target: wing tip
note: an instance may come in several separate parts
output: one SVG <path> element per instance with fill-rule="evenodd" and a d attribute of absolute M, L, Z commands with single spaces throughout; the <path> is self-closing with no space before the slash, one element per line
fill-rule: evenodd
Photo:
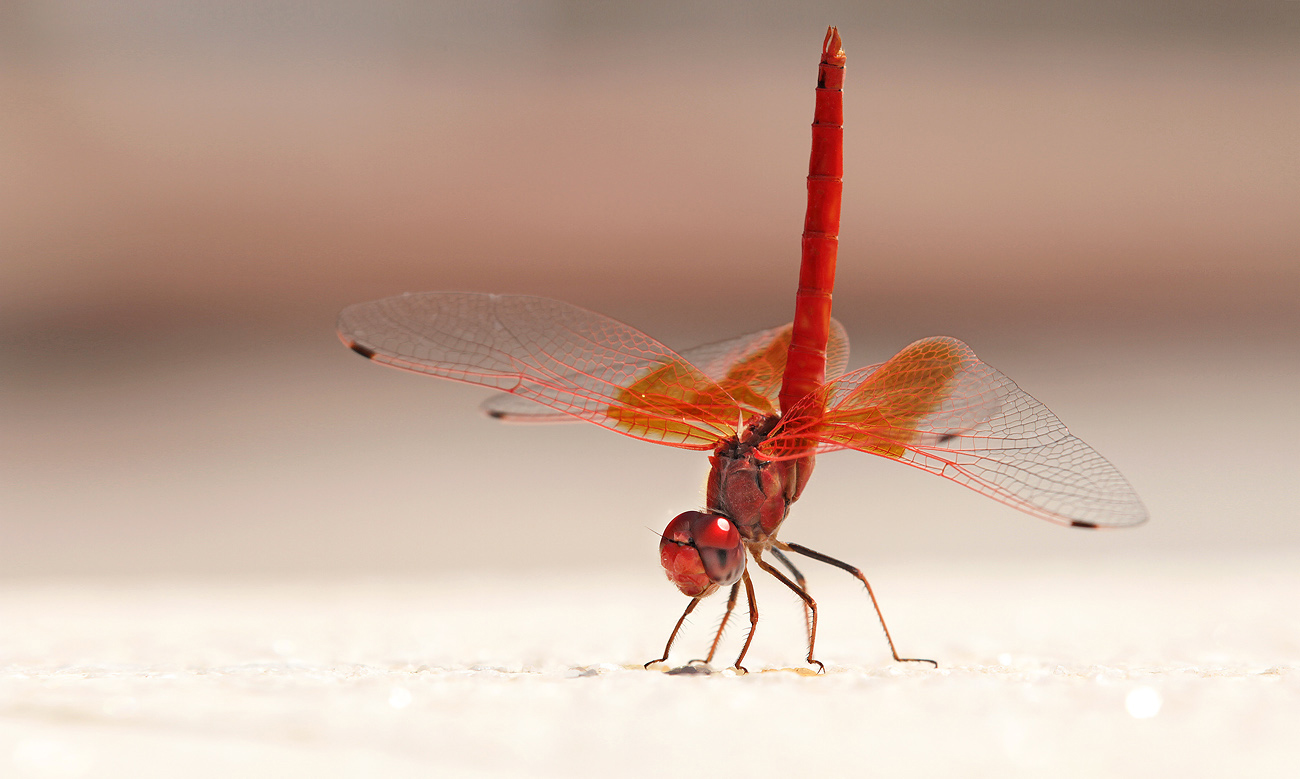
<path fill-rule="evenodd" d="M 362 344 L 352 341 L 347 341 L 346 344 L 350 349 L 367 359 L 372 359 L 377 355 L 376 351 Z"/>
<path fill-rule="evenodd" d="M 1066 523 L 1068 527 L 1092 530 L 1103 530 L 1120 529 L 1138 526 L 1148 522 L 1149 516 L 1144 512 L 1137 516 L 1130 516 L 1104 521 L 1094 521 L 1071 519 Z"/>

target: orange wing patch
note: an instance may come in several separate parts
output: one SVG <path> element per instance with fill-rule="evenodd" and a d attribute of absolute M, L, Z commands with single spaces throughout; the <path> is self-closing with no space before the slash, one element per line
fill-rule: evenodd
<path fill-rule="evenodd" d="M 823 441 L 898 459 L 916 436 L 916 426 L 922 418 L 936 410 L 946 397 L 951 380 L 955 377 L 965 356 L 954 342 L 938 339 L 928 339 L 911 345 L 880 366 L 871 376 L 834 407 L 825 411 L 822 418 L 826 434 L 820 437 Z"/>
<path fill-rule="evenodd" d="M 762 415 L 776 414 L 770 399 L 776 396 L 781 382 L 793 327 L 788 325 L 764 347 L 736 362 L 728 371 L 727 375 L 719 383 L 722 389 L 742 407 Z"/>
<path fill-rule="evenodd" d="M 803 399 L 786 413 L 779 426 L 761 448 L 767 459 L 786 459 L 803 456 L 819 447 L 850 448 L 896 459 L 902 458 L 907 448 L 918 436 L 917 428 L 924 418 L 936 411 L 949 395 L 954 380 L 973 356 L 963 344 L 952 339 L 934 338 L 913 343 L 881 365 L 856 371 L 823 386 Z"/>
<path fill-rule="evenodd" d="M 716 383 L 688 361 L 679 359 L 663 362 L 620 391 L 606 413 L 616 429 L 634 436 L 692 446 L 713 445 L 719 440 L 737 434 L 737 422 L 757 416 L 769 416 L 777 413 L 774 401 L 779 392 L 792 333 L 792 325 L 755 335 L 766 335 L 748 351 L 736 357 Z M 847 343 L 837 322 L 829 348 L 839 370 L 846 358 Z M 815 446 L 813 441 L 802 443 L 803 448 Z"/>
<path fill-rule="evenodd" d="M 662 364 L 629 386 L 618 391 L 615 405 L 610 406 L 607 413 L 617 430 L 631 435 L 690 445 L 712 446 L 720 439 L 734 435 L 739 411 L 737 401 L 722 388 L 688 363 L 673 359 Z"/>

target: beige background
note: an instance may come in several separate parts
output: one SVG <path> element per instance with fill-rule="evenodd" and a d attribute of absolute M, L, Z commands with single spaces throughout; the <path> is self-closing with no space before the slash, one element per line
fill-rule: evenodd
<path fill-rule="evenodd" d="M 3 577 L 74 573 L 420 571 L 502 566 L 655 566 L 649 533 L 698 500 L 704 458 L 585 430 L 499 428 L 475 416 L 481 392 L 389 373 L 350 356 L 332 339 L 333 316 L 345 304 L 409 290 L 462 289 L 551 295 L 604 312 L 681 347 L 787 321 L 791 313 L 815 64 L 825 17 L 842 26 L 849 54 L 845 209 L 836 312 L 849 328 L 855 366 L 879 360 L 922 335 L 954 334 L 1040 399 L 1128 474 L 1156 519 L 1138 532 L 1091 538 L 1038 524 L 921 474 L 846 453 L 826 460 L 788 531 L 848 557 L 1089 550 L 1268 549 L 1300 542 L 1294 486 L 1300 273 L 1300 94 L 1292 6 L 1079 4 L 1043 11 L 1027 5 L 767 5 L 752 14 L 727 4 L 659 4 L 657 11 L 597 3 L 209 5 L 67 3 L 6 5 L 0 163 L 0 337 L 5 404 Z"/>
<path fill-rule="evenodd" d="M 211 627 L 259 600 L 207 600 L 199 581 L 266 590 L 265 613 L 345 614 L 301 596 L 301 588 L 415 578 L 434 612 L 383 611 L 397 584 L 380 586 L 364 608 L 442 626 L 449 598 L 492 625 L 534 614 L 541 633 L 485 636 L 498 670 L 633 663 L 651 656 L 682 604 L 658 573 L 654 537 L 671 516 L 700 502 L 705 457 L 580 427 L 504 428 L 476 415 L 482 391 L 385 371 L 345 351 L 333 337 L 333 318 L 343 305 L 409 290 L 459 289 L 551 295 L 615 316 L 679 348 L 781 323 L 791 314 L 817 53 L 826 22 L 840 24 L 848 56 L 845 204 L 836 306 L 862 366 L 928 334 L 956 335 L 1047 405 L 1127 474 L 1152 512 L 1141 529 L 1088 535 L 1044 524 L 918 471 L 850 452 L 825 458 L 783 535 L 883 574 L 910 635 L 970 669 L 969 695 L 994 687 L 1016 734 L 1036 721 L 1014 689 L 1058 651 L 1082 676 L 1092 667 L 1231 668 L 1244 675 L 1282 668 L 1260 699 L 1196 695 L 1186 726 L 1203 737 L 1244 706 L 1274 726 L 1295 714 L 1295 564 L 1300 561 L 1296 387 L 1300 377 L 1300 62 L 1296 3 L 943 3 L 592 3 L 586 2 L 169 4 L 11 1 L 0 7 L 0 580 L 6 599 L 0 663 L 36 675 L 121 662 L 142 670 L 132 699 L 158 694 L 159 715 L 124 715 L 152 750 L 179 742 L 153 726 L 194 692 L 157 693 L 150 668 L 204 668 Z M 63 716 L 110 706 L 80 683 L 67 710 L 45 681 L 6 686 L 13 765 L 52 767 L 41 744 L 66 743 L 93 774 L 113 747 L 80 749 Z M 134 588 L 190 593 L 198 605 L 185 641 L 153 643 Z M 1060 593 L 1038 628 L 1139 600 L 1138 615 L 1078 632 L 1100 643 L 1024 632 L 1027 592 Z M 298 637 L 318 670 L 349 661 L 401 675 L 397 649 L 329 651 Z M 226 663 L 257 663 L 277 638 L 255 618 L 235 624 Z M 862 644 L 827 639 L 827 661 L 881 667 L 869 624 Z M 777 667 L 798 661 L 798 636 L 775 628 L 757 656 Z M 1008 630 L 983 640 L 955 615 L 989 609 L 997 598 Z M 1233 599 L 1170 601 L 1215 591 L 1216 576 L 1272 626 L 1230 615 Z M 590 599 L 617 592 L 649 627 L 645 637 Z M 482 657 L 457 643 L 421 651 L 464 670 Z M 1045 692 L 1066 727 L 1079 689 L 1069 684 Z M 1160 650 L 1143 655 L 1108 639 L 1147 629 Z M 1018 647 L 1016 675 L 983 677 L 1006 646 Z M 198 717 L 190 736 L 242 709 L 238 699 Z M 575 623 L 611 642 L 573 651 L 568 632 Z M 522 606 L 465 583 L 508 582 Z M 106 633 L 130 648 L 115 661 L 93 646 Z M 311 709 L 312 700 L 278 688 L 287 712 Z M 1281 754 L 1253 742 L 1260 775 Z M 1166 608 L 1188 617 L 1183 630 L 1150 616 Z M 774 613 L 797 619 L 785 597 L 767 589 Z M 843 587 L 832 572 L 815 571 L 814 588 Z M 362 736 L 359 749 L 385 754 L 391 743 Z M 292 747 L 255 742 L 298 767 Z M 530 726 L 496 712 L 506 735 Z M 921 700 L 908 687 L 881 705 Z M 1228 739 L 1216 760 L 1248 745 Z"/>

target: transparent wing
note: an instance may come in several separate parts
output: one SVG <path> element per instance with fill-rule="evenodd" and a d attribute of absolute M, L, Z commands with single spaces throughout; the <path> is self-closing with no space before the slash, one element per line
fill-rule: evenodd
<path fill-rule="evenodd" d="M 765 455 L 777 459 L 796 456 L 814 446 L 819 452 L 848 448 L 884 456 L 935 473 L 1030 514 L 1059 523 L 1085 527 L 1119 527 L 1142 523 L 1148 514 L 1131 486 L 1111 463 L 1071 433 L 1052 412 L 995 369 L 981 362 L 964 342 L 942 337 L 916 341 L 885 363 L 849 373 L 799 402 L 762 448 Z"/>
<path fill-rule="evenodd" d="M 696 367 L 749 409 L 766 414 L 774 413 L 785 364 L 792 326 L 787 324 L 722 341 L 703 345 L 681 352 L 682 359 Z M 573 417 L 516 395 L 502 393 L 489 397 L 481 407 L 488 415 L 511 422 L 544 423 L 573 421 Z M 832 318 L 827 351 L 827 377 L 836 377 L 843 373 L 848 361 L 848 338 L 843 326 Z"/>
<path fill-rule="evenodd" d="M 604 316 L 556 300 L 527 296 L 504 296 L 470 293 L 411 293 L 346 308 L 339 317 L 338 332 L 346 345 L 371 360 L 405 370 L 495 388 L 577 418 L 641 439 L 687 448 L 706 449 L 734 434 L 738 418 L 751 412 L 685 359 L 639 330 Z"/>

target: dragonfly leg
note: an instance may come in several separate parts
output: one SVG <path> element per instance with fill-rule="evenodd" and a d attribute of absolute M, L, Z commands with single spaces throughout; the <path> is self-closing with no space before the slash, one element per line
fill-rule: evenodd
<path fill-rule="evenodd" d="M 737 670 L 747 674 L 749 672 L 741 664 L 752 642 L 759 618 L 753 585 L 747 570 L 742 575 L 742 580 L 745 586 L 749 610 L 750 628 L 742 649 L 733 666 Z M 733 586 L 733 594 L 735 591 Z"/>
<path fill-rule="evenodd" d="M 740 582 L 736 582 L 731 588 L 723 617 L 716 632 L 708 654 L 704 661 L 706 665 L 711 664 L 726 626 L 734 610 L 735 605 L 737 601 Z"/>
<path fill-rule="evenodd" d="M 701 599 L 699 596 L 691 600 L 675 625 L 669 637 L 662 657 L 648 662 L 643 665 L 647 668 L 653 664 L 666 661 L 670 653 L 671 648 L 677 636 L 687 617 L 695 608 Z"/>
<path fill-rule="evenodd" d="M 806 592 L 808 591 L 807 583 L 805 578 L 799 570 L 781 550 L 774 547 L 771 550 L 773 554 L 790 572 L 793 576 L 796 583 Z M 806 602 L 804 604 L 804 611 L 806 632 L 809 636 L 810 643 L 811 641 L 812 629 L 812 614 Z"/>
<path fill-rule="evenodd" d="M 839 568 L 847 572 L 863 583 L 874 607 L 894 660 L 898 662 L 915 662 L 928 663 L 937 668 L 937 662 L 929 659 L 917 658 L 904 658 L 898 654 L 873 590 L 869 582 L 861 570 L 849 564 L 797 544 L 781 543 L 782 548 Z"/>
<path fill-rule="evenodd" d="M 810 665 L 814 664 L 818 666 L 819 671 L 824 672 L 824 665 L 814 658 L 814 654 L 817 622 L 817 606 L 815 601 L 805 590 L 774 567 L 762 559 L 759 552 L 755 551 L 753 555 L 756 563 L 764 570 L 784 584 L 799 596 L 804 601 L 805 607 L 811 612 L 811 622 L 809 632 L 809 648 L 807 661 Z"/>

